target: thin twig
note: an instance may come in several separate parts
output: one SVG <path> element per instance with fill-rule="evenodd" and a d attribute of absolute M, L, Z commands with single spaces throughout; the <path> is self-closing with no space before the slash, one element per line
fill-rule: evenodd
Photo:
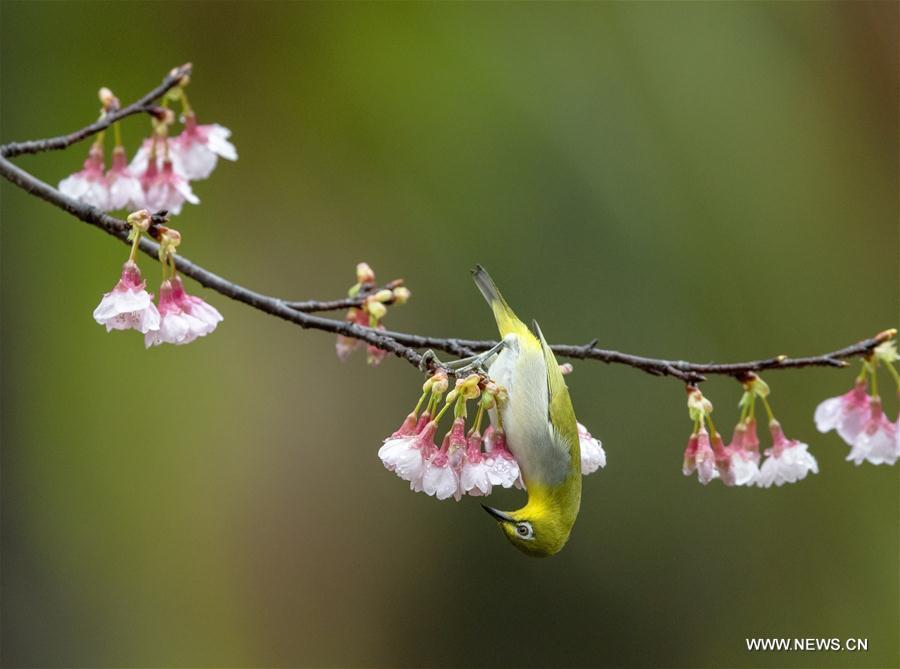
<path fill-rule="evenodd" d="M 329 319 L 312 313 L 360 306 L 376 289 L 368 287 L 355 297 L 329 301 L 288 301 L 256 292 L 228 280 L 178 255 L 176 262 L 178 271 L 210 289 L 265 313 L 287 320 L 303 328 L 320 330 L 353 338 L 394 354 L 418 367 L 423 366 L 423 356 L 418 349 L 434 349 L 462 356 L 489 349 L 496 341 L 432 337 L 402 332 L 376 330 L 343 320 Z M 553 345 L 552 350 L 561 357 L 595 360 L 612 364 L 623 364 L 656 376 L 669 376 L 690 384 L 701 383 L 709 375 L 724 375 L 745 381 L 753 372 L 808 367 L 843 367 L 848 359 L 870 355 L 878 345 L 896 335 L 896 330 L 887 330 L 871 338 L 823 355 L 796 358 L 780 357 L 730 364 L 698 363 L 656 359 L 598 348 L 596 339 L 584 345 Z M 151 111 L 153 103 L 191 72 L 189 64 L 173 70 L 159 86 L 137 101 L 80 130 L 60 137 L 9 144 L 0 147 L 0 174 L 17 187 L 126 242 L 129 226 L 127 222 L 67 196 L 9 161 L 6 157 L 65 148 L 103 130 L 117 120 L 133 114 Z M 152 258 L 158 259 L 158 244 L 143 238 L 139 249 Z M 437 367 L 432 361 L 425 365 L 431 372 Z M 392 282 L 387 288 L 396 287 L 400 283 Z"/>
<path fill-rule="evenodd" d="M 152 112 L 154 102 L 175 86 L 191 73 L 192 65 L 188 63 L 173 69 L 164 79 L 161 84 L 133 103 L 121 109 L 104 114 L 101 119 L 85 127 L 68 134 L 51 138 L 10 143 L 0 146 L 0 157 L 13 157 L 24 154 L 33 154 L 47 151 L 64 149 L 111 126 L 116 121 L 135 114 Z"/>
<path fill-rule="evenodd" d="M 285 305 L 298 311 L 310 313 L 341 310 L 360 307 L 365 303 L 368 297 L 383 290 L 391 291 L 404 283 L 403 279 L 396 279 L 379 288 L 372 284 L 363 286 L 356 296 L 327 301 L 314 300 L 294 301 L 286 301 Z M 381 303 L 391 306 L 396 300 L 393 296 Z"/>

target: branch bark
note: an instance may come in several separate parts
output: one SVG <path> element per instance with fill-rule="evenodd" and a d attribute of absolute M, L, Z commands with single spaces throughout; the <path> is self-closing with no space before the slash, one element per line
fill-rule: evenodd
<path fill-rule="evenodd" d="M 302 327 L 351 337 L 391 353 L 418 367 L 423 365 L 422 349 L 432 349 L 462 356 L 489 349 L 496 341 L 433 337 L 394 331 L 380 331 L 345 321 L 318 316 L 315 312 L 338 310 L 360 306 L 374 289 L 364 291 L 357 297 L 326 301 L 290 301 L 262 294 L 228 280 L 181 256 L 176 256 L 176 265 L 179 272 L 194 279 L 203 286 L 260 311 L 286 320 Z M 129 226 L 126 222 L 69 197 L 9 161 L 8 157 L 64 149 L 105 129 L 118 120 L 134 114 L 152 112 L 154 102 L 190 74 L 191 66 L 187 64 L 172 70 L 161 84 L 133 103 L 77 131 L 57 137 L 6 144 L 0 147 L 0 174 L 22 190 L 59 208 L 85 223 L 95 226 L 126 243 Z M 822 355 L 793 358 L 782 356 L 745 362 L 721 364 L 655 359 L 596 347 L 597 339 L 583 345 L 552 345 L 555 354 L 564 358 L 595 360 L 610 364 L 622 364 L 656 376 L 668 376 L 692 385 L 705 381 L 707 375 L 724 375 L 743 381 L 757 372 L 808 367 L 844 367 L 849 359 L 870 355 L 878 345 L 896 335 L 896 330 L 886 330 L 873 337 Z M 140 250 L 157 260 L 158 244 L 145 238 L 141 240 Z M 432 372 L 436 365 L 429 361 L 425 366 Z"/>

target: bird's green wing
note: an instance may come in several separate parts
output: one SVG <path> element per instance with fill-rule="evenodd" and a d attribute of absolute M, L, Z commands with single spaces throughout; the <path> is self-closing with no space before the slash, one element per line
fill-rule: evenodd
<path fill-rule="evenodd" d="M 541 345 L 547 370 L 548 397 L 548 419 L 551 425 L 563 439 L 570 452 L 573 445 L 578 445 L 578 436 L 576 419 L 570 396 L 565 381 L 554 354 L 550 348 L 537 322 L 533 321 L 534 327 L 538 335 Z"/>

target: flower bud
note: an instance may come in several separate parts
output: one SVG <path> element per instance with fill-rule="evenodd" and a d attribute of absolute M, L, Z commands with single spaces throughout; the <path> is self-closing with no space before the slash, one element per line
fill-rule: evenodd
<path fill-rule="evenodd" d="M 770 394 L 770 389 L 767 383 L 762 380 L 759 376 L 751 373 L 751 378 L 745 385 L 748 390 L 756 395 L 756 396 L 764 398 Z"/>
<path fill-rule="evenodd" d="M 574 370 L 574 366 L 570 363 L 564 363 L 559 365 L 559 368 L 562 375 L 566 375 L 571 374 Z"/>
<path fill-rule="evenodd" d="M 160 243 L 174 248 L 180 245 L 181 241 L 181 235 L 177 230 L 170 228 L 160 227 Z"/>
<path fill-rule="evenodd" d="M 120 106 L 119 101 L 110 89 L 106 87 L 102 87 L 98 92 L 98 97 L 102 105 L 103 111 L 117 110 Z"/>
<path fill-rule="evenodd" d="M 395 303 L 399 305 L 403 305 L 410 299 L 411 295 L 411 291 L 404 286 L 400 286 L 393 289 L 393 298 Z"/>
<path fill-rule="evenodd" d="M 368 264 L 363 262 L 357 264 L 356 269 L 357 282 L 361 284 L 370 283 L 374 283 L 375 279 L 374 272 Z"/>
<path fill-rule="evenodd" d="M 698 422 L 713 411 L 713 405 L 708 399 L 704 397 L 698 388 L 691 388 L 688 393 L 688 399 L 687 403 L 691 419 Z"/>
<path fill-rule="evenodd" d="M 370 297 L 369 299 L 377 301 L 381 303 L 385 303 L 391 301 L 393 298 L 393 294 L 391 290 L 384 289 L 380 290 Z"/>
<path fill-rule="evenodd" d="M 432 382 L 431 390 L 436 394 L 442 394 L 446 392 L 449 386 L 448 378 L 445 372 L 441 371 L 431 377 Z"/>
<path fill-rule="evenodd" d="M 385 316 L 387 312 L 387 307 L 382 303 L 372 298 L 376 296 L 372 296 L 366 300 L 365 308 L 372 318 L 379 320 Z"/>
<path fill-rule="evenodd" d="M 168 257 L 174 255 L 175 250 L 181 241 L 181 235 L 176 230 L 168 228 L 164 226 L 157 227 L 158 233 L 159 246 L 158 255 L 161 262 L 165 263 Z"/>
<path fill-rule="evenodd" d="M 897 349 L 895 341 L 890 340 L 884 342 L 874 349 L 874 353 L 877 359 L 886 364 L 890 364 L 900 359 L 898 355 Z"/>
<path fill-rule="evenodd" d="M 456 385 L 456 389 L 466 400 L 475 399 L 481 394 L 480 388 L 478 386 L 480 379 L 479 374 L 472 374 L 462 379 L 457 379 Z"/>
<path fill-rule="evenodd" d="M 151 113 L 154 119 L 154 129 L 157 135 L 161 138 L 167 137 L 168 132 L 168 128 L 175 123 L 176 117 L 175 112 L 168 108 L 158 106 L 151 109 Z"/>
<path fill-rule="evenodd" d="M 144 232 L 148 231 L 152 218 L 152 216 L 149 210 L 145 209 L 141 209 L 131 213 L 127 217 L 127 222 L 135 228 L 139 229 Z"/>

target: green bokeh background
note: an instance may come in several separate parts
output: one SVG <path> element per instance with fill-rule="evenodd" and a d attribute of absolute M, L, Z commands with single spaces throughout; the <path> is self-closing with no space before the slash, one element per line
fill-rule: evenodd
<path fill-rule="evenodd" d="M 376 448 L 412 406 L 422 379 L 412 367 L 393 359 L 372 370 L 359 357 L 339 365 L 332 336 L 300 329 L 190 284 L 226 317 L 216 334 L 191 345 L 144 350 L 138 334 L 105 334 L 90 314 L 126 256 L 121 243 L 2 183 L 2 659 L 5 666 L 372 666 L 897 667 L 898 661 L 898 468 L 846 464 L 847 447 L 833 434 L 818 435 L 810 418 L 817 403 L 850 387 L 855 372 L 823 369 L 769 373 L 773 404 L 789 435 L 809 442 L 822 471 L 800 484 L 774 490 L 706 488 L 680 474 L 681 454 L 690 429 L 680 383 L 598 363 L 580 363 L 569 380 L 578 417 L 606 444 L 608 469 L 586 479 L 581 515 L 567 550 L 549 561 L 528 560 L 508 546 L 474 499 L 443 503 L 412 493 L 378 463 Z M 241 158 L 195 186 L 202 203 L 177 217 L 185 256 L 256 290 L 292 298 L 337 298 L 352 281 L 355 262 L 367 260 L 383 280 L 404 276 L 415 295 L 409 305 L 389 311 L 388 326 L 430 334 L 493 337 L 492 320 L 467 275 L 473 262 L 486 264 L 523 318 L 539 318 L 549 339 L 701 361 L 825 352 L 898 323 L 897 3 L 383 4 L 2 3 L 2 141 L 53 135 L 82 126 L 97 114 L 96 89 L 107 84 L 126 102 L 144 93 L 177 63 L 195 63 L 190 94 L 201 120 L 229 126 Z M 869 638 L 866 653 L 749 653 L 743 639 L 754 636 Z M 80 166 L 87 146 L 16 161 L 52 184 Z M 730 380 L 706 384 L 720 426 L 734 424 L 739 388 Z M 124 127 L 132 150 L 149 127 L 134 117 Z M 508 490 L 493 499 L 502 509 L 518 506 L 522 494 Z M 890 417 L 897 413 L 889 379 L 882 377 Z M 143 271 L 155 285 L 158 266 L 143 258 Z"/>

